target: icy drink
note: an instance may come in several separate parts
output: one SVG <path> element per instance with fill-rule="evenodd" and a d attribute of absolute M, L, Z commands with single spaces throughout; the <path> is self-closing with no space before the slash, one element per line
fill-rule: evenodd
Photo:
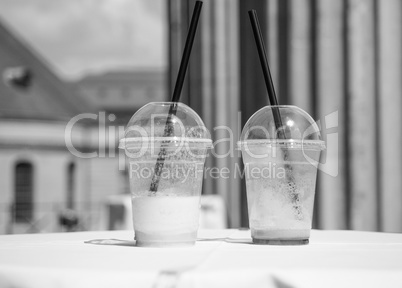
<path fill-rule="evenodd" d="M 280 110 L 283 124 L 283 138 L 278 139 L 278 133 L 272 115 L 272 107 L 265 107 L 258 111 L 249 119 L 242 132 L 242 139 L 239 143 L 242 153 L 245 170 L 249 223 L 254 243 L 269 244 L 280 244 L 287 245 L 308 243 L 311 228 L 318 161 L 324 145 L 323 141 L 319 140 L 319 131 L 317 126 L 310 116 L 302 110 L 293 106 L 278 106 Z"/>

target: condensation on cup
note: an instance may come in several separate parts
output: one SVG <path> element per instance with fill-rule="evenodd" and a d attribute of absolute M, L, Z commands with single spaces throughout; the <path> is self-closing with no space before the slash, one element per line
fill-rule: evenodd
<path fill-rule="evenodd" d="M 156 247 L 194 245 L 196 239 L 199 222 L 200 200 L 205 159 L 208 151 L 212 146 L 212 140 L 203 122 L 196 112 L 186 105 L 181 103 L 163 102 L 153 102 L 144 106 L 133 115 L 126 128 L 124 138 L 120 140 L 119 148 L 124 149 L 128 164 L 128 171 L 132 201 L 132 207 L 134 231 L 137 246 L 145 246 Z"/>
<path fill-rule="evenodd" d="M 320 138 L 319 128 L 310 115 L 303 110 L 295 106 L 266 106 L 256 112 L 245 125 L 238 145 L 242 152 L 245 172 L 249 221 L 253 242 L 258 244 L 289 245 L 307 244 L 309 240 L 312 222 L 317 170 L 317 166 L 321 152 L 325 148 L 325 144 Z M 276 129 L 273 113 L 274 108 L 279 109 L 282 126 Z"/>

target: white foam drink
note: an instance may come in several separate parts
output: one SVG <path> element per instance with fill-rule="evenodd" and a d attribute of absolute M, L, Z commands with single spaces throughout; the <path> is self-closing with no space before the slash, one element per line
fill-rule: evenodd
<path fill-rule="evenodd" d="M 137 246 L 174 246 L 193 245 L 196 239 L 199 221 L 199 214 L 200 196 L 176 196 L 172 194 L 166 197 L 164 191 L 161 191 L 162 196 L 135 196 L 132 198 L 133 218 L 134 227 Z"/>

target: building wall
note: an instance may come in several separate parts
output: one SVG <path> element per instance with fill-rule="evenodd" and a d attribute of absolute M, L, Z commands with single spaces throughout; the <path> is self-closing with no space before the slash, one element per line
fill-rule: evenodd
<path fill-rule="evenodd" d="M 80 220 L 77 230 L 93 230 L 106 229 L 108 224 L 106 204 L 110 196 L 122 193 L 126 187 L 124 175 L 118 168 L 118 158 L 116 153 L 108 153 L 103 157 L 97 156 L 89 159 L 77 157 L 67 150 L 64 137 L 66 123 L 45 121 L 40 122 L 14 121 L 3 121 L 0 125 L 0 173 L 3 179 L 0 183 L 0 234 L 10 233 L 53 232 L 61 231 L 63 227 L 59 226 L 59 214 L 67 209 L 68 177 L 68 167 L 70 163 L 75 163 L 74 200 L 74 209 Z M 11 209 L 15 196 L 15 165 L 20 161 L 25 161 L 33 164 L 33 192 L 34 209 L 33 222 L 26 224 L 19 224 L 13 223 Z M 75 142 L 92 146 L 86 147 L 88 151 L 98 151 L 98 126 L 85 127 L 78 124 L 75 128 Z"/>
<path fill-rule="evenodd" d="M 26 231 L 37 232 L 50 232 L 57 231 L 57 215 L 66 206 L 67 180 L 67 167 L 70 162 L 75 160 L 71 158 L 68 152 L 59 150 L 49 151 L 42 150 L 37 148 L 27 150 L 13 149 L 1 149 L 0 154 L 1 172 L 5 181 L 0 183 L 2 215 L 0 225 L 0 233 L 9 233 L 18 232 L 22 233 Z M 21 161 L 25 161 L 33 165 L 33 193 L 34 209 L 33 222 L 28 225 L 17 225 L 18 227 L 11 227 L 11 206 L 14 202 L 15 184 L 15 165 Z"/>
<path fill-rule="evenodd" d="M 108 209 L 107 204 L 112 196 L 124 193 L 125 181 L 128 181 L 123 173 L 118 168 L 118 158 L 94 158 L 87 161 L 87 165 L 90 187 L 90 191 L 85 191 L 87 199 L 89 200 L 91 214 L 86 216 L 91 217 L 87 221 L 87 230 L 103 230 L 108 228 Z"/>

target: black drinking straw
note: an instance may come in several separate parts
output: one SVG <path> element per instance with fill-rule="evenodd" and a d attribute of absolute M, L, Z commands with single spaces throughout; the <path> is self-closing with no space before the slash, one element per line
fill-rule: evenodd
<path fill-rule="evenodd" d="M 249 15 L 257 48 L 263 73 L 266 86 L 268 94 L 270 105 L 275 106 L 279 106 L 273 83 L 268 63 L 265 46 L 263 40 L 262 34 L 257 15 L 256 10 L 249 10 Z M 278 107 L 272 107 L 272 108 L 276 130 L 278 134 L 278 138 L 283 138 L 284 140 L 285 136 L 281 128 L 283 126 L 282 123 L 280 113 Z"/>
<path fill-rule="evenodd" d="M 177 103 L 179 100 L 181 95 L 181 91 L 183 86 L 186 73 L 193 44 L 201 11 L 202 5 L 202 1 L 196 1 L 191 20 L 181 61 L 179 70 L 171 101 L 172 103 L 170 106 L 167 119 L 165 126 L 164 133 L 164 137 L 170 137 L 173 133 L 173 124 L 172 120 L 177 111 Z M 170 141 L 163 141 L 161 147 L 155 167 L 154 173 L 151 181 L 150 190 L 152 192 L 157 192 L 163 167 L 166 155 L 166 150 L 163 146 Z"/>
<path fill-rule="evenodd" d="M 280 139 L 287 139 L 283 127 L 280 112 L 278 107 L 278 102 L 275 91 L 269 67 L 266 52 L 265 46 L 263 40 L 262 34 L 257 15 L 255 10 L 248 11 L 251 24 L 257 48 L 267 90 L 270 104 L 272 106 L 272 110 L 274 119 L 277 136 Z M 292 173 L 292 168 L 290 164 L 285 164 L 286 172 L 286 177 L 289 185 L 290 191 L 290 195 L 297 213 L 297 217 L 302 219 L 302 213 L 300 205 L 300 200 L 299 196 Z M 287 150 L 283 149 L 284 158 L 285 162 L 288 158 Z"/>

